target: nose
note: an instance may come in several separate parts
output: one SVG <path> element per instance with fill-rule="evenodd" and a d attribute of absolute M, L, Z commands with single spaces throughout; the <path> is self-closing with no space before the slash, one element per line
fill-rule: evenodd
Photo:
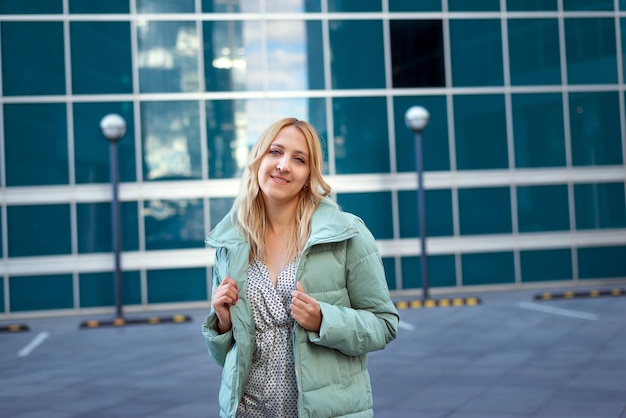
<path fill-rule="evenodd" d="M 289 170 L 288 158 L 282 157 L 284 158 L 280 159 L 277 165 L 277 170 L 281 171 L 282 172 L 288 172 Z"/>

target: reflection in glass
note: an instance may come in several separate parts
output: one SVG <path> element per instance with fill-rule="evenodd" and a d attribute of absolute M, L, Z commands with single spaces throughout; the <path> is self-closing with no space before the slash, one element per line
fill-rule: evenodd
<path fill-rule="evenodd" d="M 199 45 L 199 41 L 197 37 L 195 22 L 177 22 L 137 20 L 137 26 L 139 53 L 137 58 L 139 69 L 139 79 L 140 89 L 142 93 L 159 92 L 189 92 L 198 91 L 199 87 L 198 78 L 198 62 L 197 58 Z"/>
<path fill-rule="evenodd" d="M 227 214 L 230 210 L 234 201 L 234 198 L 229 197 L 227 198 L 212 198 L 209 200 L 210 212 L 210 221 L 211 229 L 215 227 Z"/>
<path fill-rule="evenodd" d="M 259 0 L 202 0 L 202 12 L 207 13 L 250 13 L 259 12 L 260 9 L 259 4 Z"/>
<path fill-rule="evenodd" d="M 204 246 L 204 230 L 203 201 L 199 199 L 175 200 L 156 200 L 145 201 L 143 212 L 145 222 L 146 250 L 199 248 Z"/>
<path fill-rule="evenodd" d="M 561 84 L 560 69 L 560 53 L 558 27 L 558 19 L 509 19 L 508 24 L 509 54 L 510 61 L 511 83 L 517 85 L 554 84 Z"/>
<path fill-rule="evenodd" d="M 192 13 L 195 11 L 194 0 L 178 0 L 174 1 L 170 0 L 136 0 L 137 2 L 136 8 L 138 13 Z"/>
<path fill-rule="evenodd" d="M 141 106 L 141 115 L 143 154 L 143 171 L 145 180 L 152 180 L 201 178 L 201 161 L 199 123 L 199 111 L 197 102 L 143 102 Z"/>
<path fill-rule="evenodd" d="M 582 184 L 576 184 L 574 188 L 576 223 L 576 229 L 622 228 L 626 227 L 626 218 L 625 195 L 624 182 L 620 183 Z"/>
<path fill-rule="evenodd" d="M 565 19 L 565 42 L 566 48 L 568 83 L 575 84 L 617 83 L 617 65 L 615 27 L 614 18 L 576 18 L 572 19 Z"/>

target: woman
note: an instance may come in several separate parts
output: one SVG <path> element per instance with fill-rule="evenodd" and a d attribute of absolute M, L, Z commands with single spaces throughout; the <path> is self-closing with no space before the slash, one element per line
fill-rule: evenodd
<path fill-rule="evenodd" d="M 272 124 L 253 147 L 242 180 L 242 186 L 231 211 L 213 230 L 206 242 L 216 248 L 213 272 L 213 294 L 211 311 L 202 327 L 210 356 L 223 368 L 219 399 L 221 417 L 373 417 L 373 403 L 366 354 L 383 348 L 396 337 L 399 317 L 388 291 L 381 259 L 373 237 L 362 221 L 355 216 L 341 211 L 327 196 L 331 189 L 322 177 L 322 152 L 318 137 L 310 123 L 287 117 Z"/>

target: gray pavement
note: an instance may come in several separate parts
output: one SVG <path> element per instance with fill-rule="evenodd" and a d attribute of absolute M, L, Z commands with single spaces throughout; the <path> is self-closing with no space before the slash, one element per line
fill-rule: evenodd
<path fill-rule="evenodd" d="M 522 290 L 476 294 L 483 302 L 477 306 L 401 309 L 401 326 L 398 337 L 387 349 L 370 354 L 370 369 L 374 392 L 376 417 L 480 418 L 555 417 L 626 418 L 626 296 L 542 301 L 532 300 L 537 291 Z M 192 316 L 192 322 L 79 329 L 80 323 L 89 318 L 73 317 L 19 320 L 29 324 L 30 332 L 0 333 L 0 416 L 16 418 L 117 417 L 216 417 L 220 369 L 208 358 L 200 330 L 206 311 L 195 310 L 177 313 Z"/>

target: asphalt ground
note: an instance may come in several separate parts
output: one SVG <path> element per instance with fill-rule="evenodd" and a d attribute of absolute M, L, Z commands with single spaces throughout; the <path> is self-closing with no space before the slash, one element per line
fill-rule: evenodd
<path fill-rule="evenodd" d="M 376 418 L 402 417 L 455 418 L 577 417 L 606 418 L 626 418 L 626 296 L 568 297 L 545 300 L 535 299 L 536 290 L 479 293 L 480 304 L 400 309 L 401 320 L 398 338 L 385 349 L 369 355 Z M 207 310 L 175 312 L 187 316 L 189 321 L 150 324 L 147 320 L 134 325 L 81 328 L 80 324 L 97 318 L 106 323 L 107 317 L 73 317 L 30 319 L 16 322 L 27 323 L 29 331 L 0 333 L 0 416 L 16 418 L 115 417 L 216 417 L 220 369 L 209 359 L 201 333 L 201 325 Z M 126 315 L 141 320 L 156 313 Z M 411 306 L 407 301 L 399 300 L 400 307 Z"/>

